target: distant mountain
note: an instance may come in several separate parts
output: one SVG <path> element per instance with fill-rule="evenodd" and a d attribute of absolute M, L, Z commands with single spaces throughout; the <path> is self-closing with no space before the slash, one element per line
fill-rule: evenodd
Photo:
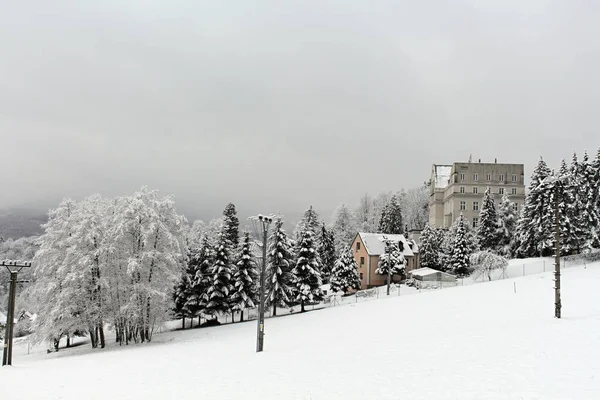
<path fill-rule="evenodd" d="M 0 236 L 6 239 L 11 238 L 15 239 L 26 236 L 38 235 L 42 233 L 41 225 L 47 221 L 47 217 L 46 212 L 39 209 L 27 208 L 12 208 L 10 209 L 0 210 Z"/>

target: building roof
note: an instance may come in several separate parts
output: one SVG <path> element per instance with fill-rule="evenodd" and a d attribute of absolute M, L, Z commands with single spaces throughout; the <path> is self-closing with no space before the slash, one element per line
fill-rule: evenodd
<path fill-rule="evenodd" d="M 435 188 L 439 188 L 442 189 L 448 186 L 451 175 L 452 167 L 451 165 L 434 165 L 435 171 Z"/>
<path fill-rule="evenodd" d="M 428 267 L 424 267 L 422 268 L 417 269 L 410 271 L 411 276 L 412 275 L 421 276 L 425 276 L 437 274 L 441 274 L 449 277 L 453 277 L 455 276 L 444 272 L 442 272 Z"/>
<path fill-rule="evenodd" d="M 394 242 L 402 241 L 404 248 L 403 254 L 405 257 L 410 256 L 414 256 L 414 251 L 410 249 L 412 244 L 414 250 L 418 251 L 416 248 L 416 244 L 408 242 L 404 235 L 398 234 L 399 235 L 394 235 L 378 233 L 368 233 L 360 232 L 358 233 L 364 245 L 366 250 L 369 255 L 381 255 L 384 251 L 385 247 L 385 243 L 380 239 L 384 236 L 391 240 L 396 241 Z"/>

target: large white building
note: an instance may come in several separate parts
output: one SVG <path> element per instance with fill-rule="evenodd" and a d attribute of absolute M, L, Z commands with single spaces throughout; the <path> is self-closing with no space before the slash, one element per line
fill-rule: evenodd
<path fill-rule="evenodd" d="M 431 173 L 429 211 L 429 223 L 431 227 L 448 228 L 462 214 L 474 228 L 478 225 L 483 195 L 486 189 L 490 188 L 497 206 L 505 193 L 509 196 L 515 210 L 519 212 L 523 206 L 525 197 L 524 174 L 524 164 L 484 163 L 478 162 L 456 162 L 451 165 L 441 165 L 433 164 Z"/>

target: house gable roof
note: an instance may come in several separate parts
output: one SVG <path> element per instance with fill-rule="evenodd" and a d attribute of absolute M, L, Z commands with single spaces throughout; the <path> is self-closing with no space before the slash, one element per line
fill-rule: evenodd
<path fill-rule="evenodd" d="M 366 250 L 369 255 L 380 256 L 384 251 L 385 247 L 385 243 L 380 239 L 384 236 L 391 240 L 397 242 L 401 241 L 404 245 L 403 256 L 408 257 L 414 256 L 414 252 L 411 248 L 410 244 L 404 236 L 400 234 L 396 235 L 385 234 L 379 233 L 369 233 L 359 232 L 358 235 L 364 246 Z"/>

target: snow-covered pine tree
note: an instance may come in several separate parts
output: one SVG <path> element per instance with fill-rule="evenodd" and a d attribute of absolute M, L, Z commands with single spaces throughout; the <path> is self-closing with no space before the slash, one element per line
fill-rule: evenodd
<path fill-rule="evenodd" d="M 215 253 L 208 236 L 204 236 L 201 240 L 199 248 L 195 250 L 191 256 L 190 261 L 194 268 L 193 276 L 191 274 L 191 289 L 186 304 L 186 309 L 191 310 L 200 318 L 205 311 L 209 301 L 209 297 L 208 293 L 213 284 L 213 269 Z"/>
<path fill-rule="evenodd" d="M 596 209 L 596 214 L 600 217 L 600 148 L 598 148 L 596 156 L 592 164 L 592 170 L 594 178 L 593 181 L 593 187 L 595 187 L 594 195 L 595 199 Z M 600 238 L 594 244 L 593 242 L 593 247 L 600 248 Z"/>
<path fill-rule="evenodd" d="M 444 239 L 444 235 L 442 231 L 434 228 L 427 224 L 421 234 L 420 239 L 419 254 L 421 267 L 427 267 L 438 270 L 443 271 L 445 270 L 443 260 L 443 251 L 442 247 Z"/>
<path fill-rule="evenodd" d="M 393 195 L 390 200 L 383 209 L 381 217 L 379 224 L 379 232 L 387 234 L 400 234 L 404 233 L 404 228 L 402 212 L 397 196 Z"/>
<path fill-rule="evenodd" d="M 301 312 L 305 312 L 305 304 L 308 302 L 320 302 L 324 296 L 321 287 L 322 283 L 320 271 L 322 267 L 314 242 L 313 232 L 306 227 L 302 233 L 298 248 L 296 264 L 292 271 L 294 279 L 293 281 L 295 288 L 295 300 L 301 304 Z"/>
<path fill-rule="evenodd" d="M 584 232 L 584 240 L 581 248 L 586 250 L 591 248 L 593 244 L 599 242 L 600 219 L 597 213 L 596 198 L 598 188 L 594 186 L 596 183 L 596 178 L 594 169 L 589 159 L 587 152 L 585 151 L 583 161 L 579 163 L 578 180 L 577 184 L 579 201 L 581 206 L 580 214 L 582 231 Z"/>
<path fill-rule="evenodd" d="M 498 245 L 498 238 L 497 234 L 498 230 L 498 219 L 494 202 L 493 195 L 489 187 L 488 187 L 484 193 L 481 210 L 479 216 L 479 223 L 476 233 L 479 245 L 482 250 L 495 250 Z"/>
<path fill-rule="evenodd" d="M 328 283 L 330 278 L 331 272 L 337 259 L 336 258 L 334 236 L 333 232 L 327 229 L 323 223 L 320 232 L 320 237 L 318 251 L 319 256 L 321 260 L 322 266 L 321 275 L 323 283 Z"/>
<path fill-rule="evenodd" d="M 498 212 L 498 224 L 497 237 L 498 242 L 496 250 L 499 254 L 505 257 L 510 257 L 515 250 L 515 236 L 518 218 L 509 197 L 506 193 L 502 197 Z"/>
<path fill-rule="evenodd" d="M 581 229 L 582 223 L 581 224 L 580 211 L 581 207 L 578 201 L 577 188 L 574 184 L 577 175 L 573 174 L 563 158 L 558 175 L 561 179 L 560 186 L 561 186 L 559 203 L 561 242 L 561 254 L 566 255 L 578 252 L 582 245 L 585 236 Z M 555 198 L 555 190 L 551 190 L 551 203 L 554 211 Z M 553 247 L 556 245 L 553 237 Z M 555 184 L 552 184 L 553 189 Z"/>
<path fill-rule="evenodd" d="M 454 236 L 452 242 L 452 247 L 449 262 L 450 270 L 459 277 L 467 276 L 470 272 L 470 257 L 473 252 L 473 250 L 469 242 L 467 228 L 467 224 L 461 212 L 461 214 L 456 221 L 456 228 L 454 232 Z"/>
<path fill-rule="evenodd" d="M 225 208 L 223 212 L 223 228 L 226 237 L 231 243 L 230 248 L 233 252 L 237 249 L 239 242 L 239 219 L 237 215 L 237 211 L 235 206 L 233 203 L 229 203 Z"/>
<path fill-rule="evenodd" d="M 207 293 L 209 301 L 206 307 L 206 313 L 215 316 L 218 314 L 227 314 L 232 312 L 233 276 L 233 264 L 230 253 L 230 246 L 231 242 L 225 229 L 219 237 L 218 243 L 215 248 L 214 261 L 211 271 L 212 277 L 212 284 Z"/>
<path fill-rule="evenodd" d="M 273 315 L 277 314 L 277 307 L 285 307 L 291 304 L 293 293 L 293 274 L 291 273 L 294 256 L 291 241 L 283 228 L 283 222 L 279 218 L 274 225 L 273 232 L 269 239 L 269 246 L 267 254 L 266 293 L 266 306 L 273 306 Z"/>
<path fill-rule="evenodd" d="M 251 240 L 249 232 L 244 232 L 241 248 L 237 259 L 236 270 L 234 276 L 234 290 L 232 298 L 233 309 L 240 312 L 240 322 L 243 321 L 243 315 L 245 310 L 255 308 L 258 304 L 258 294 L 259 274 L 256 260 L 251 250 Z"/>
<path fill-rule="evenodd" d="M 358 271 L 358 267 L 352 253 L 352 250 L 349 248 L 337 259 L 331 273 L 330 287 L 332 293 L 336 293 L 341 292 L 346 293 L 349 289 L 359 290 L 361 286 L 361 283 Z"/>
<path fill-rule="evenodd" d="M 304 213 L 302 217 L 296 226 L 293 232 L 293 236 L 296 241 L 300 241 L 302 237 L 302 233 L 307 229 L 311 230 L 315 238 L 318 233 L 319 229 L 322 224 L 320 221 L 318 213 L 314 210 L 312 204 Z"/>
<path fill-rule="evenodd" d="M 390 240 L 385 240 L 384 252 L 380 256 L 376 273 L 380 275 L 391 276 L 391 280 L 390 283 L 393 282 L 395 275 L 400 275 L 403 280 L 405 277 L 405 259 L 403 253 L 403 243 Z"/>
<path fill-rule="evenodd" d="M 173 307 L 173 313 L 175 318 L 182 318 L 182 329 L 185 329 L 185 319 L 191 315 L 186 305 L 189 299 L 193 285 L 193 276 L 189 273 L 194 269 L 191 266 L 193 258 L 191 251 L 188 252 L 188 266 L 181 276 L 180 280 L 174 288 L 173 297 L 174 306 Z"/>
<path fill-rule="evenodd" d="M 552 253 L 553 231 L 553 214 L 551 202 L 551 194 L 548 185 L 539 185 L 542 181 L 550 176 L 551 172 L 544 160 L 540 156 L 540 159 L 532 174 L 528 191 L 526 195 L 523 211 L 517 225 L 517 236 L 519 244 L 518 251 L 518 256 L 523 257 L 545 256 Z"/>
<path fill-rule="evenodd" d="M 342 252 L 346 250 L 346 248 L 351 246 L 351 243 L 357 233 L 355 217 L 352 211 L 344 204 L 342 204 L 333 212 L 332 223 L 332 229 L 334 234 L 334 238 L 336 251 L 336 255 L 342 254 Z"/>

